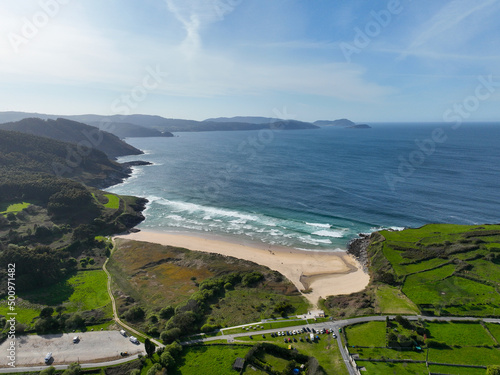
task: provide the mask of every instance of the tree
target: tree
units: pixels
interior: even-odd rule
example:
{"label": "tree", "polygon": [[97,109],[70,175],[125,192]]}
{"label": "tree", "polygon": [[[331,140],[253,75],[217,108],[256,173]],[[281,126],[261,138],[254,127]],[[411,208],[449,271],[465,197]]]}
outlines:
{"label": "tree", "polygon": [[70,318],[66,320],[66,326],[68,329],[72,329],[83,328],[85,325],[84,319],[77,313],[74,313]]}
{"label": "tree", "polygon": [[124,313],[125,320],[126,319],[130,321],[136,321],[143,320],[145,316],[145,313],[143,309],[139,306],[134,306]]}
{"label": "tree", "polygon": [[178,328],[173,328],[166,331],[163,331],[160,336],[160,338],[165,344],[169,344],[173,342],[178,338],[179,338],[181,334],[181,330]]}
{"label": "tree", "polygon": [[165,351],[168,351],[174,358],[174,359],[178,358],[181,354],[183,350],[182,345],[175,341],[175,342],[165,346]]}
{"label": "tree", "polygon": [[152,357],[152,356],[155,352],[156,351],[156,347],[154,343],[148,338],[146,338],[145,343],[145,349],[148,357]]}
{"label": "tree", "polygon": [[175,364],[175,360],[171,353],[168,351],[164,351],[160,357],[160,362],[163,367],[168,368],[172,368]]}
{"label": "tree", "polygon": [[141,374],[141,370],[139,369],[135,369],[131,371],[130,374],[131,375],[139,375]]}
{"label": "tree", "polygon": [[167,320],[171,318],[175,313],[175,309],[171,306],[164,307],[166,308],[161,309],[159,314],[160,316],[160,318]]}
{"label": "tree", "polygon": [[52,316],[54,312],[54,309],[50,307],[46,307],[42,309],[39,316],[42,318],[48,318]]}
{"label": "tree", "polygon": [[486,375],[500,375],[500,365],[491,365],[487,367]]}

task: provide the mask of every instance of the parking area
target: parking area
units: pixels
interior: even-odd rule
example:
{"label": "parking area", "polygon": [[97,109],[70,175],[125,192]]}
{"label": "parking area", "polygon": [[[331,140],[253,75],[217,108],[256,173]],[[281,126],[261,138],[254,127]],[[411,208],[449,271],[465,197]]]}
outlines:
{"label": "parking area", "polygon": [[[145,354],[144,346],[142,343],[136,344],[130,343],[129,337],[125,337],[117,331],[97,331],[80,333],[44,335],[34,335],[20,336],[16,338],[16,367],[27,366],[44,365],[44,357],[51,351],[53,359],[51,365],[66,364],[77,362],[82,363],[99,362],[124,358],[121,354],[126,352],[129,356],[140,353]],[[0,350],[6,354],[9,347],[9,339],[0,345]],[[6,361],[0,361],[0,367],[7,367]],[[79,338],[76,343],[72,342],[75,336]]]}

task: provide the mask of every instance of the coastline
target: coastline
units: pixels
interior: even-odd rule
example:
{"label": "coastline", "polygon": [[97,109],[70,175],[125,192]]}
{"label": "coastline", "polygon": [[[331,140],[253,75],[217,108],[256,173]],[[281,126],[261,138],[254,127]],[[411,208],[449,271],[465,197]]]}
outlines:
{"label": "coastline", "polygon": [[312,289],[310,293],[302,294],[316,308],[319,299],[332,295],[348,294],[363,290],[369,282],[369,275],[363,271],[363,267],[354,256],[346,252],[306,251],[284,248],[273,248],[265,249],[243,244],[229,242],[225,240],[211,239],[182,234],[173,234],[148,231],[142,231],[114,237],[117,238],[154,243],[184,248],[195,251],[201,251],[239,258],[268,267],[279,272],[289,279],[299,290]]}

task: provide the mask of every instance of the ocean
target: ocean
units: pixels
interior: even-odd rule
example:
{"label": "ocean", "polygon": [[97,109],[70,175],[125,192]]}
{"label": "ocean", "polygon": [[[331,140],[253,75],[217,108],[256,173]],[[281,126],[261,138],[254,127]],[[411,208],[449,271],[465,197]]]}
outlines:
{"label": "ocean", "polygon": [[500,223],[500,125],[468,123],[456,128],[451,124],[403,124],[372,124],[372,129],[352,129],[329,127],[313,130],[284,131],[279,129],[254,131],[179,133],[173,138],[128,138],[127,142],[144,151],[146,155],[123,157],[118,161],[145,160],[153,165],[134,167],[133,175],[123,183],[106,190],[114,193],[146,197],[149,201],[145,214],[146,220],[137,228],[154,231],[220,237],[261,246],[276,245],[306,250],[330,250],[345,249],[348,242],[360,233],[369,233],[382,228],[398,229],[421,226],[427,223],[450,223],[469,224]]}

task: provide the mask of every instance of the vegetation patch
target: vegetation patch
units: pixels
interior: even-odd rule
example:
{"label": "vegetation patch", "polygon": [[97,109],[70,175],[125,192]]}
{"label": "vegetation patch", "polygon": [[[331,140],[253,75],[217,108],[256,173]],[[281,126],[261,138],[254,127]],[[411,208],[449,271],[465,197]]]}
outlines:
{"label": "vegetation patch", "polygon": [[481,368],[463,367],[448,366],[438,365],[430,365],[429,370],[433,373],[438,373],[450,375],[465,375],[463,374],[472,375],[483,375],[487,374],[485,369]]}
{"label": "vegetation patch", "polygon": [[119,209],[120,205],[120,199],[117,195],[111,194],[105,194],[103,195],[108,199],[107,203],[103,205],[107,208],[116,209],[114,210]]}
{"label": "vegetation patch", "polygon": [[333,296],[326,299],[325,306],[333,316],[348,317],[362,314],[383,313],[415,313],[417,308],[421,314],[430,315],[474,316],[483,317],[496,315],[496,309],[500,307],[500,275],[500,225],[472,225],[430,224],[419,228],[400,231],[383,231],[372,233],[367,251],[369,260],[370,285],[362,292],[346,296]]}
{"label": "vegetation patch", "polygon": [[144,331],[159,337],[167,343],[179,337],[202,331],[210,332],[222,327],[253,322],[260,319],[307,311],[307,304],[293,285],[280,274],[265,267],[249,262],[230,257],[141,242],[117,240],[118,248],[111,256],[107,266],[113,277],[120,315]]}
{"label": "vegetation patch", "polygon": [[383,347],[387,346],[386,345],[386,322],[374,321],[373,322],[369,322],[348,326],[345,330],[349,346]]}
{"label": "vegetation patch", "polygon": [[445,343],[451,346],[492,346],[496,344],[483,327],[482,325],[476,322],[428,322],[425,323],[426,327],[430,332],[431,338]]}
{"label": "vegetation patch", "polygon": [[500,350],[496,348],[480,347],[462,347],[464,348],[434,349],[429,349],[429,361],[434,362],[449,364],[476,365],[485,366],[500,363]]}
{"label": "vegetation patch", "polygon": [[237,372],[232,368],[233,364],[237,358],[244,358],[249,350],[248,346],[226,345],[218,345],[216,346],[194,346],[185,348],[182,354],[182,358],[177,368],[172,374],[193,375],[205,374],[208,375],[233,375]]}
{"label": "vegetation patch", "polygon": [[40,304],[52,306],[63,305],[67,312],[84,311],[102,308],[111,303],[107,291],[107,276],[103,270],[92,270],[90,271],[81,271],[67,280],[44,288],[40,288],[27,293],[20,294],[20,297],[30,302]]}
{"label": "vegetation patch", "polygon": [[272,337],[268,335],[263,336],[257,332],[252,338],[248,337],[242,337],[238,338],[239,341],[250,342],[261,342],[270,343],[288,350],[289,346],[300,353],[310,357],[314,357],[318,362],[318,370],[320,374],[333,375],[347,375],[349,374],[342,357],[338,345],[337,340],[333,338],[331,334],[319,334],[317,339],[313,342],[307,340],[309,333],[304,333],[299,335],[287,337],[293,342],[284,343],[284,337],[280,336]]}
{"label": "vegetation patch", "polygon": [[377,362],[362,361],[358,364],[363,367],[367,370],[362,372],[363,374],[372,375],[428,375],[429,373],[425,363],[399,363]]}
{"label": "vegetation patch", "polygon": [[407,315],[418,314],[419,310],[417,306],[409,299],[398,289],[394,287],[387,285],[380,285],[376,291],[376,295],[377,311],[381,313],[388,314],[398,314]]}
{"label": "vegetation patch", "polygon": [[22,203],[18,203],[10,204],[6,207],[5,208],[6,204],[5,203],[1,205],[0,206],[0,214],[2,214],[6,216],[8,213],[17,213],[30,206],[31,203],[23,202]]}

